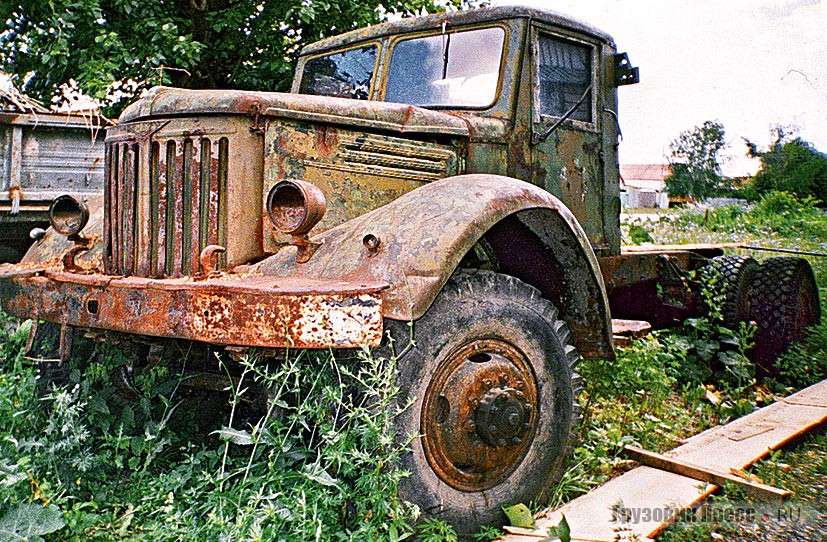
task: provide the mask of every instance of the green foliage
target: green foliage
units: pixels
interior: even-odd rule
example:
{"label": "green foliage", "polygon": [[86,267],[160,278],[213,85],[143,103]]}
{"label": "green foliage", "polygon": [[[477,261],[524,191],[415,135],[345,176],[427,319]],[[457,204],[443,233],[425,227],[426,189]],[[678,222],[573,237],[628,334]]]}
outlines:
{"label": "green foliage", "polygon": [[774,133],[774,140],[766,151],[760,151],[754,143],[746,141],[749,155],[760,160],[761,166],[759,171],[751,180],[745,193],[748,198],[755,200],[768,192],[779,191],[788,192],[802,199],[810,197],[822,202],[827,202],[827,155],[817,150],[808,142],[781,128],[775,128]]}
{"label": "green foliage", "polygon": [[[7,511],[0,524],[21,531],[28,525],[40,525],[41,535],[53,540],[248,540],[271,539],[308,540],[400,540],[412,535],[417,508],[398,499],[396,487],[405,473],[394,467],[403,448],[394,432],[394,418],[405,405],[397,405],[396,362],[362,353],[353,360],[339,360],[324,352],[302,352],[277,361],[254,355],[241,362],[228,403],[226,394],[188,390],[174,358],[152,366],[139,366],[114,348],[102,348],[92,359],[74,360],[70,382],[38,400],[35,365],[20,355],[26,328],[0,314],[11,331],[0,360],[0,510]],[[258,386],[269,390],[268,407],[258,415],[249,407],[250,391]],[[53,519],[26,523],[25,518],[43,508],[66,523],[56,528]],[[213,409],[216,416],[211,425],[203,420]],[[125,388],[124,375],[131,375]]]}
{"label": "green foliage", "polygon": [[726,188],[720,169],[719,154],[726,147],[724,126],[718,121],[705,121],[702,125],[683,132],[671,144],[670,173],[666,180],[666,188],[670,195],[679,196],[687,196],[700,201],[719,194]]}
{"label": "green foliage", "polygon": [[807,237],[813,240],[820,239],[827,239],[827,221],[817,206],[817,201],[811,197],[798,198],[795,194],[784,192],[770,192],[762,195],[749,210],[735,204],[707,210],[703,212],[691,211],[683,214],[674,221],[674,228],[688,230],[701,228],[711,232],[742,237],[746,235],[765,237],[769,234],[778,234],[783,237],[795,239],[801,237]]}
{"label": "green foliage", "polygon": [[472,539],[476,542],[491,542],[503,537],[506,534],[500,529],[488,526],[483,526],[480,531],[480,532],[473,535]]}
{"label": "green foliage", "polygon": [[555,527],[548,528],[548,533],[549,537],[548,540],[559,539],[560,542],[571,542],[571,534],[570,527],[564,514],[562,516],[561,522]]}
{"label": "green foliage", "polygon": [[790,351],[779,359],[778,364],[779,374],[783,382],[797,388],[802,388],[816,383],[827,378],[827,333],[827,318],[823,318],[820,324],[809,329],[808,337],[804,342],[793,346]]}
{"label": "green foliage", "polygon": [[[22,91],[48,103],[59,86],[74,80],[82,90],[110,106],[109,114],[115,115],[144,88],[159,84],[191,88],[228,88],[284,91],[290,87],[296,55],[302,46],[332,35],[380,22],[389,14],[408,16],[441,10],[446,3],[429,0],[361,0],[354,2],[323,0],[234,1],[226,0],[157,1],[129,0],[54,0],[47,2],[4,2],[6,27],[0,35],[0,63]],[[458,8],[461,0],[448,0],[447,5]]]}
{"label": "green foliage", "polygon": [[697,278],[700,283],[701,298],[706,308],[706,315],[698,318],[687,319],[678,329],[665,334],[664,344],[669,355],[679,367],[678,373],[682,383],[700,384],[713,380],[716,384],[739,391],[754,383],[755,367],[747,358],[745,353],[752,345],[752,339],[755,332],[754,325],[743,323],[736,329],[731,329],[725,325],[723,313],[724,300],[724,290],[721,284],[722,278],[709,268],[701,268],[695,276],[690,276],[690,280]]}
{"label": "green foliage", "polygon": [[640,225],[636,224],[630,224],[629,229],[629,233],[632,243],[637,245],[643,243],[649,243],[654,241],[648,229]]}
{"label": "green foliage", "polygon": [[443,521],[436,519],[429,518],[422,521],[418,529],[418,539],[422,542],[458,542],[458,536],[455,530],[449,525]]}

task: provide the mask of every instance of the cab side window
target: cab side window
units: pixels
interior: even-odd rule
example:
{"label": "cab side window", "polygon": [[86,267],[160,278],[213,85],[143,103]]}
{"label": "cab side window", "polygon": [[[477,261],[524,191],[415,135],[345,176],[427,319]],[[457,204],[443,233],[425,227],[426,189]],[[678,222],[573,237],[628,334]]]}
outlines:
{"label": "cab side window", "polygon": [[538,37],[539,95],[539,112],[541,116],[561,117],[573,107],[586,95],[582,102],[569,118],[586,122],[592,122],[592,91],[591,87],[592,73],[592,47],[541,34]]}

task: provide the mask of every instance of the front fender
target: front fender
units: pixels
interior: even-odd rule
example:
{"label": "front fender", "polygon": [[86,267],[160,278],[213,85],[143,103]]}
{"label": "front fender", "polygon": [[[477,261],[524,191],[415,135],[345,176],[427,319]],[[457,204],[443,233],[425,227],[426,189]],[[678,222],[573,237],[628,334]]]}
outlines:
{"label": "front fender", "polygon": [[[495,251],[500,269],[537,287],[555,303],[572,331],[574,343],[585,357],[612,357],[611,322],[605,289],[597,261],[585,234],[570,211],[556,198],[544,190],[523,181],[495,175],[459,175],[428,184],[408,193],[386,205],[340,225],[312,238],[321,245],[309,261],[301,264],[296,262],[296,249],[288,246],[250,269],[255,274],[358,281],[382,281],[391,284],[383,296],[383,315],[387,318],[407,321],[419,319],[427,310],[462,259],[484,235]],[[380,238],[379,248],[372,252],[362,242],[368,234]]]}

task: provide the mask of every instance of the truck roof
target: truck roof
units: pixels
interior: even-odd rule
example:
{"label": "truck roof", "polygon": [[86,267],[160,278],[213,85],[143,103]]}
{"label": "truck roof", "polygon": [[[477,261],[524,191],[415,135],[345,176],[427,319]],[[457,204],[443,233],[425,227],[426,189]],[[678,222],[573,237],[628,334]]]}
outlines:
{"label": "truck roof", "polygon": [[550,10],[521,6],[504,6],[483,8],[418,17],[408,18],[358,29],[348,32],[307,45],[301,51],[302,56],[316,53],[354,43],[402,33],[439,28],[445,21],[453,26],[517,18],[531,19],[552,25],[580,32],[613,44],[613,38],[606,33],[588,24],[566,15]]}

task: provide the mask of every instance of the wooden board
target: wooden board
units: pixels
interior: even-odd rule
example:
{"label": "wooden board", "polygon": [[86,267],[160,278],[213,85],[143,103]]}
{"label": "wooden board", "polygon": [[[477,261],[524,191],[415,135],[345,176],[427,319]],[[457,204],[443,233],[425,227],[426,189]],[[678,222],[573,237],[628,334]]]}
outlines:
{"label": "wooden board", "polygon": [[[504,542],[533,542],[546,536],[547,529],[559,524],[564,513],[571,529],[572,540],[602,542],[608,542],[637,535],[641,540],[651,540],[673,520],[665,512],[686,509],[698,503],[716,490],[717,486],[649,467],[638,467],[553,511],[545,510],[537,516],[538,529],[531,533],[509,534],[500,540]],[[827,421],[827,379],[793,395],[725,425],[711,428],[687,440],[684,444],[665,454],[675,458],[717,471],[728,472],[732,469],[743,469],[811,429]],[[613,511],[621,502],[626,511],[626,518],[630,513],[638,516],[623,524],[623,515]],[[648,521],[642,516],[648,512]]]}
{"label": "wooden board", "polygon": [[664,455],[627,445],[623,451],[625,456],[643,465],[670,472],[720,486],[730,483],[740,486],[746,493],[754,498],[780,504],[790,496],[790,491],[782,490],[762,483],[744,478],[728,473],[716,471],[708,467],[696,465],[677,458]]}

